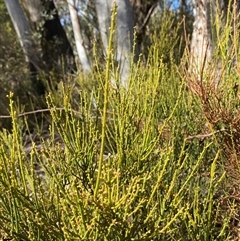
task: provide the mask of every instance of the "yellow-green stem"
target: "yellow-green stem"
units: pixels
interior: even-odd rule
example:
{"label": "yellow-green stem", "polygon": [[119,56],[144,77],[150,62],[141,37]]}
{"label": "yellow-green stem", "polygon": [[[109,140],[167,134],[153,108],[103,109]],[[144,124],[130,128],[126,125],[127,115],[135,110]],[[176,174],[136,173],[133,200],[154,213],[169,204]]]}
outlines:
{"label": "yellow-green stem", "polygon": [[100,154],[99,161],[98,172],[94,193],[94,199],[96,199],[98,193],[102,168],[104,151],[105,139],[106,124],[107,118],[108,97],[109,84],[110,80],[110,73],[112,57],[113,43],[114,32],[115,26],[115,18],[117,10],[117,6],[115,3],[112,10],[110,33],[108,48],[107,56],[106,69],[106,74],[104,90],[104,102],[103,111],[102,126],[101,141]]}

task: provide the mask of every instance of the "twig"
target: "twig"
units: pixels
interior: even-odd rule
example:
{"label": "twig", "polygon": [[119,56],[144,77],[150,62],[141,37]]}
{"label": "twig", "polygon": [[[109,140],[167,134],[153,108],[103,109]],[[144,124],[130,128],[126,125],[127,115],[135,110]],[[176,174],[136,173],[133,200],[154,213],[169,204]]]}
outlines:
{"label": "twig", "polygon": [[[17,115],[17,117],[21,117],[29,115],[38,113],[49,112],[53,110],[61,111],[62,110],[66,110],[66,109],[62,107],[57,107],[59,108],[51,108],[35,110],[21,113]],[[13,117],[9,115],[0,115],[0,119],[9,119]],[[76,114],[81,115],[81,113],[82,112],[78,111],[71,109],[72,112]],[[92,118],[97,118],[101,119],[103,117],[99,116],[92,116]],[[107,119],[112,121],[115,119],[110,117]],[[111,111],[107,111],[108,114],[113,114],[113,112]],[[94,112],[98,111],[97,109],[93,109]]]}
{"label": "twig", "polygon": [[141,33],[147,24],[153,12],[157,5],[157,3],[154,3],[149,10],[146,17],[145,18],[142,24],[138,30],[138,33]]}
{"label": "twig", "polygon": [[[52,110],[64,110],[64,108],[52,108],[50,109],[42,109],[31,111],[18,114],[17,117],[22,117],[24,116],[33,114],[37,113],[50,112]],[[8,115],[0,115],[0,119],[5,119],[12,118],[12,116]],[[75,111],[73,112],[80,113],[76,111]]]}
{"label": "twig", "polygon": [[217,133],[224,132],[227,130],[225,129],[220,129],[222,130],[218,130],[211,133],[206,134],[202,134],[191,136],[189,136],[185,139],[188,141],[195,139],[199,139],[203,140],[216,134]]}

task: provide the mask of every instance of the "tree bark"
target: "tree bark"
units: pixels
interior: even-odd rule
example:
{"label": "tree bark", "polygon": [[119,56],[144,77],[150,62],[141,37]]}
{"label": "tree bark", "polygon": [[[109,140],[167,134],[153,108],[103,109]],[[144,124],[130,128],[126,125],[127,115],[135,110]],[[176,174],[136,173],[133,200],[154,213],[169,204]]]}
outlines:
{"label": "tree bark", "polygon": [[[133,25],[134,27],[132,7],[130,4],[129,0],[116,0],[117,7],[117,14],[116,37],[115,39],[117,44],[116,55],[116,60],[118,61],[120,72],[120,82],[123,87],[127,89],[128,87],[128,79],[130,71],[130,59],[132,54],[133,48]],[[106,55],[108,47],[109,31],[111,15],[111,9],[114,3],[113,1],[109,0],[96,0],[95,4],[96,8],[99,26],[102,40]],[[115,82],[116,85],[116,79]]]}
{"label": "tree bark", "polygon": [[134,25],[132,8],[129,1],[127,0],[116,0],[117,6],[118,6],[117,13],[117,60],[120,64],[120,73],[122,86],[127,89],[128,87],[128,79],[130,71],[131,57],[131,56],[133,52],[133,37]]}
{"label": "tree bark", "polygon": [[28,16],[31,22],[34,23],[40,22],[41,18],[41,0],[22,0],[21,2],[23,5],[24,9],[28,14]]}
{"label": "tree bark", "polygon": [[77,10],[77,6],[73,3],[76,1],[72,0],[68,0],[68,5],[72,23],[74,36],[75,40],[76,47],[77,49],[78,57],[82,66],[84,72],[88,73],[91,69],[91,67],[88,59],[87,54],[83,45],[83,39],[81,33],[80,25]]}
{"label": "tree bark", "polygon": [[105,53],[106,55],[107,53],[108,46],[109,32],[111,17],[111,0],[96,0],[95,3],[96,10],[97,14],[99,28],[103,45]]}
{"label": "tree bark", "polygon": [[37,76],[38,70],[42,69],[42,60],[38,54],[38,52],[33,41],[32,36],[31,30],[28,22],[18,0],[4,0],[9,14],[15,30],[16,32],[25,56],[26,62],[28,65],[30,73],[30,78],[32,82],[32,86],[36,93],[40,94],[40,95],[44,93],[43,88],[44,90],[44,86]]}
{"label": "tree bark", "polygon": [[31,39],[32,35],[30,27],[24,13],[18,0],[4,0],[9,14],[15,30],[17,34],[21,46],[25,55],[26,62],[30,65],[30,70],[34,72],[36,72],[37,68],[41,68],[41,61],[39,56],[37,55],[33,40]]}
{"label": "tree bark", "polygon": [[[54,4],[53,0],[23,0],[23,5],[27,8],[30,19],[35,27],[39,25],[42,29],[41,36],[42,58],[39,57],[32,38],[32,33],[29,24],[18,0],[4,0],[6,6],[16,31],[27,61],[29,63],[29,67],[34,87],[40,95],[45,93],[45,89],[44,85],[37,76],[37,70],[42,70],[48,75],[50,72],[55,71],[55,73],[64,73],[76,70],[76,68],[73,51],[62,25],[61,25],[57,10]],[[45,14],[44,19],[41,14],[43,10]],[[43,21],[43,26],[39,24]]]}
{"label": "tree bark", "polygon": [[191,44],[190,68],[191,72],[192,71],[199,76],[203,68],[207,67],[208,64],[212,55],[213,49],[213,45],[211,31],[211,0],[194,0],[193,2],[193,6],[195,18],[193,25],[193,30]]}
{"label": "tree bark", "polygon": [[[193,31],[191,43],[190,70],[191,72],[195,73],[200,81],[203,71],[208,67],[212,57],[213,52],[217,52],[218,51],[217,47],[220,45],[223,51],[227,51],[226,54],[230,56],[232,62],[232,66],[234,66],[237,55],[236,53],[230,53],[233,44],[232,39],[235,38],[236,33],[236,27],[235,25],[238,18],[239,11],[240,7],[240,2],[235,0],[236,1],[222,0],[215,1],[207,0],[193,0],[193,6],[195,18],[193,25]],[[217,88],[221,77],[220,72],[222,68],[222,63],[223,59],[220,52],[220,55],[217,64],[218,65],[213,68],[217,68],[216,73],[215,80],[215,84]],[[217,26],[220,30],[213,39],[212,33],[216,31],[216,25],[214,25],[215,18],[220,20],[218,23],[222,26]],[[225,36],[221,31],[225,32],[225,28],[230,28],[231,30],[229,36]],[[230,18],[227,22],[228,14],[233,14],[232,19],[230,23]]]}

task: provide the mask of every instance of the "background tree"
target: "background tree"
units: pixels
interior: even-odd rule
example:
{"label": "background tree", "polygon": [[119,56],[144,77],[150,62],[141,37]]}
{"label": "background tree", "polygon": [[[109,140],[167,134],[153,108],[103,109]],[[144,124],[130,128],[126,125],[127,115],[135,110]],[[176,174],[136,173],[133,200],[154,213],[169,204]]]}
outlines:
{"label": "background tree", "polygon": [[136,25],[136,49],[138,55],[142,51],[144,47],[143,45],[147,32],[147,27],[153,13],[158,4],[162,5],[163,1],[155,0],[150,0],[146,1],[142,0],[130,0],[133,9],[134,25],[135,27]]}
{"label": "background tree", "polygon": [[[133,29],[134,25],[133,20],[133,15],[132,8],[130,4],[129,0],[116,0],[117,8],[117,13],[116,40],[117,44],[116,51],[116,60],[118,61],[120,68],[120,73],[122,86],[127,87],[127,81],[130,69],[130,60],[133,48]],[[97,0],[95,4],[98,20],[99,27],[105,52],[107,54],[109,35],[109,30],[111,19],[111,10],[113,6],[114,2],[112,1],[101,0]]]}
{"label": "background tree", "polygon": [[193,29],[191,44],[191,48],[190,67],[197,73],[199,73],[203,66],[205,61],[207,64],[211,57],[213,49],[211,25],[211,12],[212,6],[211,1],[207,0],[194,0],[193,3],[194,18]]}
{"label": "background tree", "polygon": [[68,0],[68,4],[71,20],[73,28],[74,37],[76,45],[77,53],[78,53],[78,57],[82,66],[83,71],[85,72],[89,72],[91,69],[91,67],[88,58],[87,53],[84,47],[83,42],[80,25],[78,17],[78,10],[77,5],[76,5],[74,0]]}
{"label": "background tree", "polygon": [[[32,82],[39,94],[43,94],[45,90],[44,86],[36,76],[37,69],[48,73],[59,68],[59,66],[68,68],[69,63],[71,63],[71,68],[75,68],[73,52],[60,21],[58,14],[53,1],[25,1],[24,6],[28,9],[28,14],[31,20],[32,29],[31,29],[29,24],[18,0],[12,0],[8,1],[6,0],[5,4],[14,26],[15,30],[16,31],[31,73],[33,77]],[[41,57],[34,42],[32,31],[33,30],[40,30]]]}
{"label": "background tree", "polygon": [[[57,79],[62,79],[56,76],[66,73],[73,73],[76,69],[76,65],[74,55],[74,51],[78,54],[82,68],[88,71],[94,67],[93,47],[95,41],[100,62],[104,64],[104,56],[106,53],[108,41],[108,29],[110,18],[110,10],[112,6],[112,1],[88,1],[80,0],[77,7],[71,9],[75,11],[75,17],[73,21],[73,14],[69,14],[68,7],[72,6],[72,2],[47,0],[42,1],[38,0],[20,0],[25,11],[21,14],[23,18],[27,18],[29,27],[30,26],[28,43],[34,44],[34,49],[28,48],[27,49],[33,57],[39,56],[39,63],[32,66],[38,69],[41,73],[45,73],[48,80]],[[170,1],[162,1],[152,0],[146,1],[142,0],[118,1],[118,10],[116,38],[117,43],[116,54],[116,62],[119,66],[122,74],[122,85],[126,87],[129,69],[129,60],[132,54],[133,42],[133,27],[136,26],[136,57],[140,52],[147,56],[153,33],[157,33],[163,25],[160,21],[166,21],[161,17],[166,9],[175,19],[173,25],[177,26],[182,19],[184,10],[186,15],[191,16],[190,12],[185,11],[189,5],[186,1],[182,1],[181,10],[171,8]],[[33,82],[39,94],[45,93],[45,86],[40,82],[43,78],[41,77]],[[159,22],[152,21],[153,16],[159,16]],[[178,34],[183,34],[183,29],[178,28]],[[178,40],[182,42],[182,36]],[[81,54],[79,50],[79,45],[81,48]],[[78,20],[76,17],[78,11]]]}
{"label": "background tree", "polygon": [[[208,67],[211,60],[213,54],[222,55],[222,56],[219,56],[218,69],[222,68],[221,67],[221,58],[223,57],[222,53],[219,53],[223,48],[229,52],[224,54],[227,56],[231,55],[233,61],[236,53],[231,52],[233,42],[233,38],[237,36],[236,27],[237,25],[236,21],[238,18],[237,16],[239,12],[239,1],[235,1],[221,0],[217,1],[203,0],[194,0],[193,3],[194,18],[193,29],[191,44],[190,69],[198,75],[202,72],[202,70]],[[225,35],[227,31],[223,30],[230,27],[232,29],[228,31],[227,36]],[[220,81],[218,76],[216,82]],[[227,46],[223,47],[224,43]]]}
{"label": "background tree", "polygon": [[[27,0],[23,0],[26,11],[28,11],[31,21],[34,30],[40,33],[41,43],[41,48],[44,62],[46,67],[49,71],[62,65],[66,67],[70,64],[73,69],[75,69],[73,64],[74,58],[73,51],[68,39],[65,31],[60,21],[60,18],[56,7],[53,1],[45,0],[43,1],[37,0],[33,1]],[[40,12],[36,18],[35,12]],[[38,4],[35,3],[39,1]]]}
{"label": "background tree", "polygon": [[25,56],[26,61],[29,66],[30,71],[32,75],[36,75],[37,68],[40,68],[41,64],[41,60],[37,53],[32,39],[32,35],[31,31],[30,26],[21,7],[20,3],[16,0],[5,0],[5,4],[7,9],[10,16],[19,40]]}

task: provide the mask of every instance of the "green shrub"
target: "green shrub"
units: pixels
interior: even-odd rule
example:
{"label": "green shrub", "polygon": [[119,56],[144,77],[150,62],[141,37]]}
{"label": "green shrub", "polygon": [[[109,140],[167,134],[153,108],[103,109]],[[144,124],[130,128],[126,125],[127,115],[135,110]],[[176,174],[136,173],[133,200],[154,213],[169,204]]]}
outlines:
{"label": "green shrub", "polygon": [[[47,129],[38,128],[38,134],[25,136],[24,132],[28,128],[26,115],[19,116],[10,93],[10,112],[12,123],[12,132],[4,131],[0,132],[0,233],[2,237],[14,240],[165,240],[229,240],[232,234],[231,223],[234,216],[234,203],[229,198],[227,206],[224,201],[227,194],[225,173],[221,164],[224,159],[214,134],[198,137],[206,130],[205,121],[199,99],[186,88],[186,81],[182,70],[175,66],[174,60],[167,64],[157,54],[159,46],[156,42],[150,53],[147,65],[142,67],[141,61],[133,66],[128,91],[119,87],[114,88],[110,85],[111,73],[117,78],[118,73],[114,70],[111,50],[107,58],[105,73],[97,72],[91,78],[98,78],[99,83],[86,91],[79,89],[79,105],[73,104],[72,88],[63,84],[59,86],[59,94],[51,93],[46,97],[50,115],[50,123]],[[79,87],[83,83],[79,79]]]}

